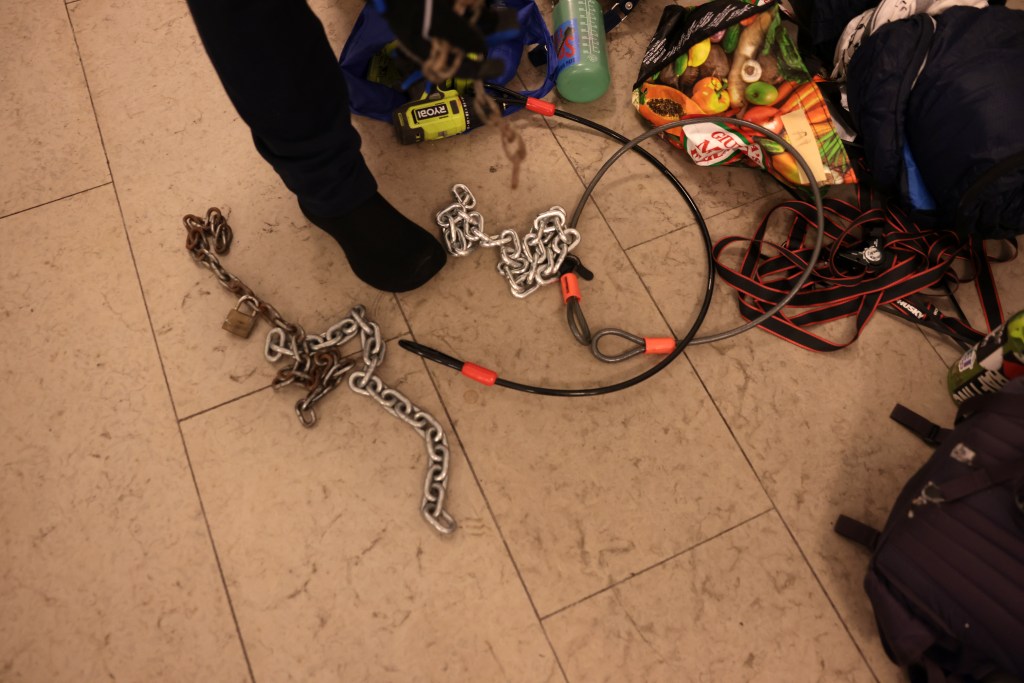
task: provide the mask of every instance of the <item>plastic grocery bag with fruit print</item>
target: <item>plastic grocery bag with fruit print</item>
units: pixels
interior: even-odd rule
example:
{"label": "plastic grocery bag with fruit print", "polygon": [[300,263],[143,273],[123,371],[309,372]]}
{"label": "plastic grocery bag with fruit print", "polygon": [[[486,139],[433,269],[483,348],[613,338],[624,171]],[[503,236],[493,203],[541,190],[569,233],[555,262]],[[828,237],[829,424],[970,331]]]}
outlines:
{"label": "plastic grocery bag with fruit print", "polygon": [[[633,104],[644,118],[656,125],[700,115],[731,116],[755,123],[778,133],[799,150],[821,186],[856,182],[855,176],[824,99],[800,57],[775,0],[715,0],[693,7],[668,6],[646,51],[633,92]],[[743,164],[762,168],[790,186],[808,185],[808,181],[792,155],[775,142],[746,128],[708,123],[698,123],[663,133],[668,142],[685,151],[698,166]]]}

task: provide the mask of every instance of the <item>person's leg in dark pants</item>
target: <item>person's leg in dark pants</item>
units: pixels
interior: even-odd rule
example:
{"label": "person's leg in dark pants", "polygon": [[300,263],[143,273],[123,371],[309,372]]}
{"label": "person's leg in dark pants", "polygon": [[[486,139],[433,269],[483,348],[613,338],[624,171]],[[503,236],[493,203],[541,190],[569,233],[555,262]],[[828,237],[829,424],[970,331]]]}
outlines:
{"label": "person's leg in dark pants", "polygon": [[398,213],[377,192],[377,187],[360,151],[360,137],[351,124],[345,82],[321,24],[304,0],[187,0],[200,36],[228,95],[244,121],[250,126],[258,150],[297,196],[305,216],[340,242],[356,275],[372,286],[389,291],[404,291],[422,285],[439,270],[445,261],[444,251],[433,237]]}

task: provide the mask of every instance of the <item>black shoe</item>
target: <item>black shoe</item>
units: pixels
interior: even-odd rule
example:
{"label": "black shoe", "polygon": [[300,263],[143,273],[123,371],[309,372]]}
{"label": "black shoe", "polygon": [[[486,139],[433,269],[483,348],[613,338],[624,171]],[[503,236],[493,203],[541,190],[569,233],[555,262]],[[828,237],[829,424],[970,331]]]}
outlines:
{"label": "black shoe", "polygon": [[390,292],[406,292],[422,286],[441,270],[447,259],[445,250],[432,235],[402,215],[376,192],[371,198],[345,215],[332,217],[314,215],[302,209],[308,220],[332,236],[342,248],[354,273],[364,282],[377,289]]}

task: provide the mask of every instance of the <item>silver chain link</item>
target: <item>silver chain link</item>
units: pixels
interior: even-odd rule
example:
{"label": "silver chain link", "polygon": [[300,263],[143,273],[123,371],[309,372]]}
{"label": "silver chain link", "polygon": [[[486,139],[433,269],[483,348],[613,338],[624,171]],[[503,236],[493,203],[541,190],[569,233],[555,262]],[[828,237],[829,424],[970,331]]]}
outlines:
{"label": "silver chain link", "polygon": [[458,257],[467,255],[480,246],[499,249],[500,256],[497,270],[508,280],[511,292],[516,298],[525,298],[544,285],[557,280],[560,276],[559,271],[566,257],[580,243],[580,233],[575,229],[565,227],[566,214],[562,207],[556,206],[538,216],[531,231],[522,240],[514,229],[506,229],[497,235],[488,235],[484,229],[484,217],[476,209],[476,198],[465,184],[457,184],[451,189],[456,201],[437,214],[436,220],[441,229],[446,248],[451,255]]}
{"label": "silver chain link", "polygon": [[[367,319],[363,305],[353,307],[348,314],[320,335],[308,335],[301,327],[286,320],[271,306],[255,295],[252,290],[222,267],[216,254],[227,254],[232,238],[232,231],[220,209],[210,208],[205,218],[189,215],[183,218],[188,234],[186,246],[195,261],[211,270],[225,288],[246,300],[272,327],[267,336],[264,351],[266,359],[272,363],[286,363],[277,373],[273,383],[275,390],[294,383],[307,388],[307,395],[297,402],[295,407],[300,423],[309,428],[317,423],[315,404],[344,382],[347,373],[349,388],[355,393],[371,397],[389,413],[415,429],[424,441],[428,458],[421,507],[423,518],[440,533],[449,534],[456,530],[456,522],[445,509],[450,452],[444,429],[432,415],[413,403],[401,392],[385,384],[376,373],[384,360],[386,347],[377,324]],[[351,372],[357,363],[344,358],[341,347],[357,337],[361,340],[361,368]]]}

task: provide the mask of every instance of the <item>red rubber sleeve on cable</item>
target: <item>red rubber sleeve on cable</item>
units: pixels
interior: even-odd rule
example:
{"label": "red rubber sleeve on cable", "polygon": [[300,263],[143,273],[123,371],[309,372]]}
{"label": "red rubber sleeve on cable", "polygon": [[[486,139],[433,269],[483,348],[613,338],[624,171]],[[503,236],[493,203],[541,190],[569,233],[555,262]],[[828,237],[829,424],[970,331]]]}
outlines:
{"label": "red rubber sleeve on cable", "polygon": [[577,276],[572,273],[568,273],[560,277],[561,289],[564,303],[568,303],[569,299],[574,297],[578,300],[582,300]]}
{"label": "red rubber sleeve on cable", "polygon": [[675,349],[677,341],[673,338],[645,338],[645,354],[658,355],[666,355],[672,353]]}
{"label": "red rubber sleeve on cable", "polygon": [[488,369],[472,363],[466,362],[461,369],[461,373],[469,378],[488,386],[494,385],[498,377],[497,373]]}
{"label": "red rubber sleeve on cable", "polygon": [[533,97],[528,97],[525,106],[526,109],[546,116],[553,116],[555,113],[555,105]]}

